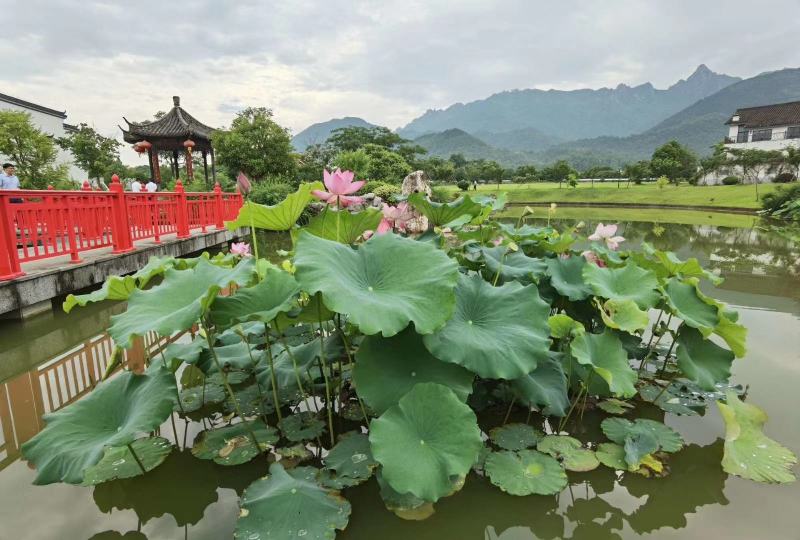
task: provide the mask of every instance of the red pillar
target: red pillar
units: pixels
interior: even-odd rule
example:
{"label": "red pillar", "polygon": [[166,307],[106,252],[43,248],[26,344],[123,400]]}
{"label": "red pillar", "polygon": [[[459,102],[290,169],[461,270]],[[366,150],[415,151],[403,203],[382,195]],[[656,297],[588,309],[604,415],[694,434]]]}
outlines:
{"label": "red pillar", "polygon": [[20,276],[24,275],[20,267],[17,244],[15,220],[12,211],[13,205],[10,204],[8,197],[0,196],[0,281],[13,279]]}
{"label": "red pillar", "polygon": [[114,174],[109,188],[112,199],[112,229],[113,253],[124,253],[132,251],[133,248],[130,231],[130,224],[124,190],[118,175]]}
{"label": "red pillar", "polygon": [[224,210],[222,192],[219,182],[216,182],[213,189],[214,195],[215,228],[219,230],[224,228]]}
{"label": "red pillar", "polygon": [[175,191],[177,194],[176,209],[177,231],[177,238],[185,238],[189,236],[189,223],[188,206],[184,187],[180,179],[177,179],[175,187]]}

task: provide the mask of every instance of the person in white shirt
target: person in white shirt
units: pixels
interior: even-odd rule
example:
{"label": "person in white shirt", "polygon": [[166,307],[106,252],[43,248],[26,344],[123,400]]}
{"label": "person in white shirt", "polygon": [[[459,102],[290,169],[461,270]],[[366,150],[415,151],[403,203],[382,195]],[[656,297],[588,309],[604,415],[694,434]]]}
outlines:
{"label": "person in white shirt", "polygon": [[133,192],[137,193],[142,191],[142,187],[143,187],[141,183],[138,179],[133,179],[135,180],[131,183],[130,188],[131,192]]}
{"label": "person in white shirt", "polygon": [[158,188],[157,184],[151,178],[145,186],[146,191],[151,193],[156,192]]}

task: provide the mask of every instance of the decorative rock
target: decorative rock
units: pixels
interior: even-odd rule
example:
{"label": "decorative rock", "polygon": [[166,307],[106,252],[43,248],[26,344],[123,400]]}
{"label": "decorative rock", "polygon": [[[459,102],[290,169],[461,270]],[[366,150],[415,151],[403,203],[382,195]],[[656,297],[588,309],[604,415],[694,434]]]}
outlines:
{"label": "decorative rock", "polygon": [[405,177],[402,183],[402,195],[407,196],[413,193],[425,193],[429,198],[432,193],[429,178],[425,172],[421,170],[418,170],[411,173]]}

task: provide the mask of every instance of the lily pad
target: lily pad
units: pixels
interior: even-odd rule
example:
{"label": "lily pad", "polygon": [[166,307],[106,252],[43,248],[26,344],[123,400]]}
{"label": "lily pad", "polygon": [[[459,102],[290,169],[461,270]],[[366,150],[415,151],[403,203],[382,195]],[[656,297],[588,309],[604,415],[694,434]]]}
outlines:
{"label": "lily pad", "polygon": [[369,437],[374,458],[383,466],[383,476],[392,488],[399,493],[408,493],[432,503],[453,491],[452,478],[466,476],[483,446],[474,412],[466,405],[446,386],[433,383],[422,383],[417,385],[396,404],[371,423]]}
{"label": "lily pad", "polygon": [[263,479],[256,480],[245,491],[241,500],[241,512],[236,524],[234,539],[241,540],[264,538],[270,538],[292,540],[334,540],[337,529],[342,530],[347,526],[351,510],[350,504],[335,491],[325,489],[312,480],[293,478],[278,462],[270,465],[270,475]]}
{"label": "lily pad", "polygon": [[[234,396],[236,400],[236,404],[229,397],[224,401],[223,406],[224,411],[228,413],[235,413],[237,405],[244,416],[265,416],[274,412],[274,403],[272,394],[270,388],[265,386],[259,387],[259,384],[251,384],[242,388],[238,388],[234,390]],[[279,393],[279,400],[281,396]]]}
{"label": "lily pad", "polygon": [[380,415],[394,405],[418,383],[431,382],[442,384],[450,388],[461,401],[465,401],[471,392],[474,374],[460,366],[438,360],[423,346],[423,339],[412,329],[407,329],[398,335],[390,338],[382,338],[378,336],[367,336],[363,341],[357,353],[353,376],[354,382],[360,396],[369,407]]}
{"label": "lily pad", "polygon": [[329,240],[336,241],[346,244],[353,244],[366,230],[377,230],[383,216],[381,210],[374,208],[368,208],[362,212],[352,213],[346,210],[337,211],[330,207],[311,219],[303,229],[313,235]]}
{"label": "lily pad", "polygon": [[222,386],[215,384],[202,384],[199,386],[195,386],[183,389],[179,395],[180,405],[176,405],[176,410],[187,412],[193,412],[198,410],[205,405],[222,403],[226,398],[226,394],[225,390]]}
{"label": "lily pad", "polygon": [[466,195],[452,202],[441,203],[430,201],[424,193],[414,193],[408,197],[408,201],[415,209],[428,218],[430,225],[437,227],[443,226],[457,219],[462,216],[467,215],[473,218],[477,216],[481,213],[482,207],[480,204],[473,201]]}
{"label": "lily pad", "polygon": [[[278,441],[279,437],[276,429],[267,425],[260,420],[241,422],[229,426],[203,431],[197,435],[191,451],[196,458],[212,460],[221,465],[238,465],[248,462]],[[259,446],[257,448],[253,440],[254,434]]]}
{"label": "lily pad", "polygon": [[601,317],[605,325],[610,328],[617,329],[633,334],[646,328],[649,323],[649,317],[647,313],[639,308],[633,300],[622,300],[610,299],[603,303],[596,301],[596,304],[600,311]]}
{"label": "lily pad", "polygon": [[640,267],[629,260],[625,265],[619,268],[601,267],[594,264],[586,264],[583,269],[583,280],[590,285],[595,295],[619,302],[633,300],[640,309],[646,310],[656,305],[660,298],[660,294],[655,290],[658,286],[658,279],[654,273]]}
{"label": "lily pad", "polygon": [[98,384],[94,390],[81,399],[53,413],[46,414],[43,418],[47,425],[43,430],[21,446],[23,456],[37,467],[37,474],[33,484],[41,485],[59,482],[79,484],[83,481],[85,470],[100,461],[107,446],[124,446],[133,442],[140,433],[153,431],[161,425],[172,413],[176,398],[176,381],[172,372],[162,367],[160,363],[152,365],[144,375],[137,375],[131,372],[124,372]]}
{"label": "lily pad", "polygon": [[356,249],[302,232],[297,242],[295,259],[296,277],[303,289],[310,293],[321,292],[326,306],[332,310],[347,315],[350,322],[367,335],[381,333],[386,337],[394,336],[413,322],[418,333],[425,334],[432,333],[445,323],[452,313],[455,302],[454,290],[458,275],[456,263],[440,250],[426,242],[419,242],[393,234],[375,235]]}
{"label": "lily pad", "polygon": [[427,519],[435,512],[433,504],[417,497],[409,493],[400,493],[394,490],[383,477],[379,470],[376,476],[380,491],[381,496],[387,509],[391,511],[400,518],[408,520],[417,521]]}
{"label": "lily pad", "polygon": [[480,248],[486,268],[485,276],[487,280],[493,281],[498,272],[501,283],[515,280],[524,285],[536,282],[547,272],[547,265],[544,259],[529,257],[521,251],[513,251],[504,245],[490,248]]}
{"label": "lily pad", "polygon": [[211,319],[218,328],[226,328],[238,323],[250,321],[257,321],[265,323],[271,322],[279,313],[291,311],[295,305],[295,298],[300,291],[300,287],[292,275],[273,266],[268,268],[265,278],[259,283],[252,287],[238,289],[232,296],[218,297],[212,305],[210,313]]}
{"label": "lily pad", "polygon": [[194,268],[183,270],[168,269],[161,284],[146,290],[136,290],[129,296],[127,311],[111,317],[112,324],[108,331],[116,344],[126,348],[130,348],[134,336],[141,336],[150,331],[154,331],[163,336],[170,336],[174,333],[189,329],[207,311],[221,289],[232,283],[246,285],[254,276],[255,266],[251,259],[245,259],[233,268],[224,268],[201,259]]}
{"label": "lily pad", "polygon": [[538,361],[546,359],[550,344],[547,321],[551,307],[541,300],[535,285],[522,286],[519,282],[510,282],[498,287],[493,286],[477,275],[467,277],[462,275],[456,288],[456,306],[453,314],[442,329],[424,337],[425,346],[436,357],[443,361],[462,366],[484,378],[513,379],[523,376],[535,369]]}
{"label": "lily pad", "polygon": [[346,477],[363,481],[369,479],[379,464],[373,458],[368,437],[364,433],[350,432],[342,435],[337,443],[323,460],[326,468],[332,471],[339,477]]}
{"label": "lily pad", "polygon": [[493,443],[505,450],[520,450],[535,447],[542,438],[545,435],[527,424],[517,423],[506,424],[506,425],[494,428],[488,433]]}
{"label": "lily pad", "polygon": [[610,414],[623,415],[631,411],[634,407],[633,405],[627,402],[613,398],[609,398],[597,404],[600,409]]}
{"label": "lily pad", "polygon": [[629,467],[625,459],[625,451],[624,447],[618,444],[605,442],[607,443],[600,443],[595,451],[595,455],[600,462],[607,467],[618,470],[628,470]]}
{"label": "lily pad", "polygon": [[676,392],[677,388],[672,384],[662,392],[663,388],[656,385],[647,385],[643,386],[639,389],[639,393],[643,400],[654,404],[664,411],[674,414],[692,416],[697,416],[699,411],[703,410],[707,404],[697,398]]}
{"label": "lily pad", "polygon": [[786,483],[795,481],[795,476],[790,469],[798,462],[794,453],[763,434],[762,429],[768,419],[766,413],[756,406],[742,401],[730,390],[726,395],[726,403],[717,402],[726,427],[726,431],[722,464],[724,470],[729,473],[760,482],[773,483]]}
{"label": "lily pad", "polygon": [[584,258],[585,257],[572,255],[566,258],[558,257],[546,259],[548,267],[548,274],[551,278],[551,284],[556,290],[560,294],[567,297],[570,301],[577,301],[587,299],[592,293],[592,288],[583,280],[583,269],[588,266]]}
{"label": "lily pad", "polygon": [[321,435],[325,428],[325,423],[316,416],[313,412],[307,411],[302,411],[289,416],[285,416],[278,424],[285,437],[289,440],[295,442],[311,440],[315,439]]}
{"label": "lily pad", "polygon": [[314,457],[311,451],[302,443],[299,443],[292,446],[277,448],[273,451],[278,455],[282,457],[282,461],[287,460],[292,461],[297,463],[309,460]]}
{"label": "lily pad", "polygon": [[511,495],[524,496],[533,494],[550,495],[558,493],[567,486],[567,476],[558,461],[547,455],[534,450],[522,450],[517,452],[505,451],[491,453],[486,459],[485,470],[492,483]]}
{"label": "lily pad", "polygon": [[537,407],[545,416],[564,416],[570,403],[567,392],[567,378],[561,363],[558,358],[549,357],[545,360],[539,362],[535,370],[511,382],[511,386],[516,396],[524,403],[530,407]]}
{"label": "lily pad", "polygon": [[659,450],[670,453],[678,451],[683,445],[683,441],[679,434],[663,423],[647,419],[637,419],[633,421],[619,418],[607,418],[600,424],[604,434],[612,441],[625,447],[626,461],[630,467],[636,467],[644,456]]}
{"label": "lily pad", "polygon": [[717,383],[727,383],[731,374],[731,365],[734,359],[734,353],[717,345],[703,337],[700,331],[690,328],[685,328],[680,331],[677,340],[677,358],[678,366],[685,376],[704,390],[715,391]]}
{"label": "lily pad", "polygon": [[579,363],[590,367],[607,383],[610,390],[615,396],[632,397],[637,393],[634,384],[638,378],[636,373],[630,366],[627,355],[619,339],[607,329],[603,334],[583,334],[576,337],[570,345],[571,354]]}
{"label": "lily pad", "polygon": [[240,209],[236,220],[224,222],[226,226],[230,231],[242,227],[251,227],[275,231],[286,231],[293,227],[312,198],[311,191],[324,188],[321,182],[302,183],[296,192],[290,194],[281,202],[273,206],[263,205],[247,200]]}
{"label": "lily pad", "polygon": [[106,447],[103,457],[98,463],[85,471],[83,485],[87,486],[94,485],[113,480],[132,477],[144,474],[139,463],[144,467],[145,471],[149,472],[161,464],[172,451],[173,447],[169,441],[161,437],[152,437],[135,440],[131,445],[135,458],[128,446]]}
{"label": "lily pad", "polygon": [[538,450],[560,460],[565,469],[570,471],[583,472],[591,471],[598,467],[600,463],[592,450],[584,448],[581,442],[573,437],[557,435],[547,435],[537,445]]}

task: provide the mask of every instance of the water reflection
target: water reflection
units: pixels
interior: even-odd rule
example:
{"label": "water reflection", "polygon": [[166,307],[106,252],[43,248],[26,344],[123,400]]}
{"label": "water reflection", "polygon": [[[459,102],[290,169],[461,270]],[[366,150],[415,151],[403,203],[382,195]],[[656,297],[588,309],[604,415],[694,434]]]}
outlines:
{"label": "water reflection", "polygon": [[[101,540],[181,539],[208,540],[231,537],[238,512],[237,497],[249,483],[267,473],[265,459],[231,469],[193,458],[188,450],[174,450],[165,463],[146,476],[114,481],[91,488],[68,486],[30,486],[34,474],[19,459],[18,447],[42,428],[41,414],[64,406],[88,390],[104,369],[101,331],[115,307],[105,305],[66,318],[59,316],[0,326],[0,538],[28,539],[57,538]],[[725,475],[720,466],[723,428],[714,406],[705,416],[686,419],[668,415],[664,420],[682,434],[689,445],[669,458],[669,476],[650,479],[633,474],[620,474],[603,467],[587,473],[569,473],[570,486],[557,496],[512,497],[500,491],[481,476],[471,475],[462,491],[437,503],[434,516],[423,522],[402,521],[384,508],[375,480],[344,492],[354,509],[349,526],[338,538],[356,540],[456,539],[517,540],[671,538],[755,538],[760,532],[771,538],[797,537],[792,505],[800,495],[799,486],[761,486]],[[634,221],[620,224],[630,246],[646,241],[658,248],[676,251],[681,258],[693,257],[725,278],[723,285],[707,292],[742,309],[742,322],[750,328],[749,355],[735,364],[736,382],[751,383],[751,398],[771,414],[767,432],[795,451],[800,450],[800,430],[794,413],[800,406],[800,395],[793,391],[800,383],[800,236],[796,230],[760,224],[746,229]],[[584,423],[574,431],[579,438],[600,441],[599,422],[589,414]],[[179,424],[178,436],[187,430],[189,443],[202,426]],[[288,247],[285,242],[262,246],[262,251]],[[141,343],[143,348],[160,346],[152,340]],[[664,414],[653,408],[652,417],[661,420]],[[164,437],[172,434],[169,424],[161,430]]]}

